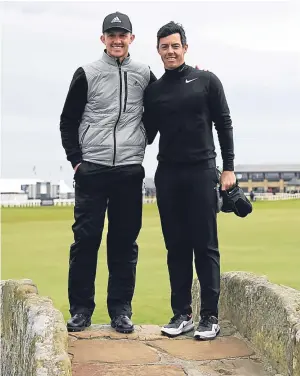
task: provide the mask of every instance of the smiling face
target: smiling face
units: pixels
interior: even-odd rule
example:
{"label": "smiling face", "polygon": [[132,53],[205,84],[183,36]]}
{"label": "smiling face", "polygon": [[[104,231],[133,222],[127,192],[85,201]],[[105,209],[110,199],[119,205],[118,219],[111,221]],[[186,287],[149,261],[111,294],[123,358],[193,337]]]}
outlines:
{"label": "smiling face", "polygon": [[177,68],[184,63],[184,56],[187,51],[188,45],[182,46],[180,34],[176,33],[170,35],[166,37],[160,38],[158,47],[158,51],[164,64],[165,69],[169,69],[169,70]]}
{"label": "smiling face", "polygon": [[117,58],[121,61],[128,56],[128,52],[129,46],[133,41],[135,37],[134,35],[130,33],[123,29],[111,29],[104,33],[101,37],[101,41],[105,44],[106,48],[107,54],[113,57]]}

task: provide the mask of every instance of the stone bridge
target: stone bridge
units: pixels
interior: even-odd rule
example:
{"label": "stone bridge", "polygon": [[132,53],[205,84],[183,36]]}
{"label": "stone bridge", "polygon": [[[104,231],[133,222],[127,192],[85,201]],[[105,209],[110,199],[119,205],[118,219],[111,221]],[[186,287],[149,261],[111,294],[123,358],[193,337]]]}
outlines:
{"label": "stone bridge", "polygon": [[[120,334],[111,329],[109,325],[93,325],[81,333],[67,333],[62,313],[53,307],[51,299],[39,296],[37,289],[31,280],[11,280],[1,281],[1,376],[8,376],[154,376],[221,376],[225,375],[248,376],[300,376],[300,292],[288,287],[271,284],[266,278],[243,272],[222,273],[221,282],[220,311],[221,334],[216,340],[205,342],[193,340],[192,333],[170,339],[161,335],[159,325],[137,325],[134,334]],[[200,291],[199,282],[195,280],[193,286],[193,309],[195,322],[199,321],[199,303]]]}

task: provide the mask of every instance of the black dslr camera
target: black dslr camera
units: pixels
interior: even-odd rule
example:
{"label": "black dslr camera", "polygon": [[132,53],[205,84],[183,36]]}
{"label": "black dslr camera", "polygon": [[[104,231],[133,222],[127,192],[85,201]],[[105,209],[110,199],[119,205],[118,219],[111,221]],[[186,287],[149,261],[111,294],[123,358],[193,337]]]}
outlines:
{"label": "black dslr camera", "polygon": [[[219,191],[219,207],[221,212],[228,213],[234,212],[237,216],[241,217],[245,217],[252,212],[253,208],[251,203],[245,195],[242,189],[238,185],[238,179],[234,186],[229,189],[225,190],[221,190],[220,181],[217,188]],[[220,178],[221,173],[218,170],[219,177]]]}

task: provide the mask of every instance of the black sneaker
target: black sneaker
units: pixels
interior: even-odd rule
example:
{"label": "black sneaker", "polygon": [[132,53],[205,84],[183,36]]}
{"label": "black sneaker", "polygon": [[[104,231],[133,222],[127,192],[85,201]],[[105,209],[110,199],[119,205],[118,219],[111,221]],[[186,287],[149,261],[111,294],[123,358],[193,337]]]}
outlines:
{"label": "black sneaker", "polygon": [[117,332],[124,333],[132,333],[134,330],[134,326],[132,322],[128,317],[129,316],[122,315],[118,315],[120,316],[117,316],[111,320],[111,327],[115,329]]}
{"label": "black sneaker", "polygon": [[88,328],[91,324],[91,318],[90,316],[85,314],[79,313],[80,314],[76,314],[70,318],[67,322],[67,330],[70,332],[72,332],[83,331],[87,326]]}
{"label": "black sneaker", "polygon": [[220,327],[218,324],[218,319],[214,316],[203,316],[200,321],[197,329],[194,334],[194,338],[201,340],[209,340],[213,339],[218,335],[220,331]]}
{"label": "black sneaker", "polygon": [[165,325],[160,329],[162,333],[172,337],[172,336],[176,336],[189,331],[193,330],[194,326],[192,315],[186,315],[188,314],[184,315],[176,315],[170,320],[169,324]]}

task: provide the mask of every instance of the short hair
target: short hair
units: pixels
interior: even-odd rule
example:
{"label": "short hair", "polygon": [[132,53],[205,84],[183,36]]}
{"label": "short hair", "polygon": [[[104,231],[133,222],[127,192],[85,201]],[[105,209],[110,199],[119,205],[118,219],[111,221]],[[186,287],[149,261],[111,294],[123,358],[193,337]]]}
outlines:
{"label": "short hair", "polygon": [[160,39],[176,33],[178,33],[180,34],[181,42],[182,46],[184,46],[188,43],[187,42],[185,31],[182,25],[173,21],[171,21],[160,28],[157,33],[157,48],[159,47],[159,43]]}

